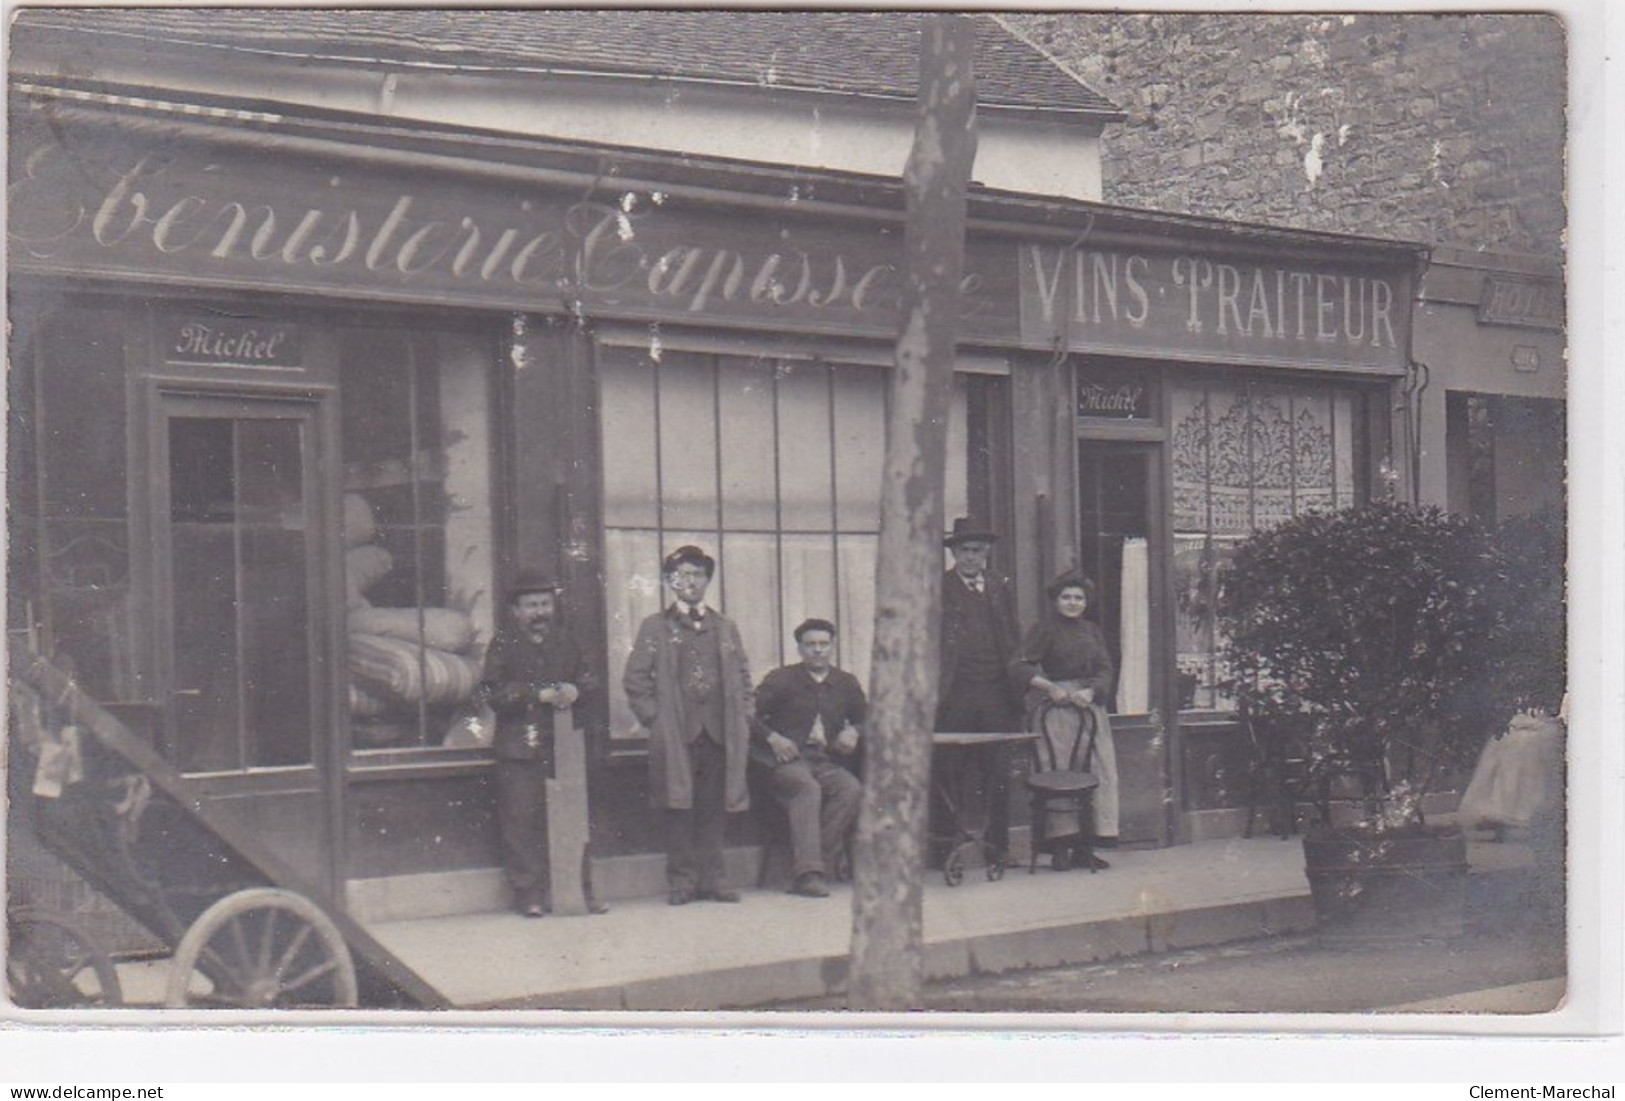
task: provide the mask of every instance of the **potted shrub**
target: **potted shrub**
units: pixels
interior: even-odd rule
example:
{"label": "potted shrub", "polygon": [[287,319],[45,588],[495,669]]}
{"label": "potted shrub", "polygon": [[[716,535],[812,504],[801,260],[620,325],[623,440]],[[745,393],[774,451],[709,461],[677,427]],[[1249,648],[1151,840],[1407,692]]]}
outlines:
{"label": "potted shrub", "polygon": [[1221,579],[1218,613],[1237,702],[1252,722],[1293,724],[1308,732],[1309,772],[1322,786],[1360,782],[1355,820],[1320,824],[1304,833],[1306,863],[1318,915],[1325,929],[1357,936],[1460,932],[1465,908],[1466,840],[1459,829],[1426,825],[1422,800],[1441,778],[1460,776],[1493,725],[1497,701],[1487,682],[1501,624],[1497,594],[1503,579],[1493,542],[1476,523],[1441,511],[1385,501],[1339,512],[1306,514],[1254,534],[1238,546]]}

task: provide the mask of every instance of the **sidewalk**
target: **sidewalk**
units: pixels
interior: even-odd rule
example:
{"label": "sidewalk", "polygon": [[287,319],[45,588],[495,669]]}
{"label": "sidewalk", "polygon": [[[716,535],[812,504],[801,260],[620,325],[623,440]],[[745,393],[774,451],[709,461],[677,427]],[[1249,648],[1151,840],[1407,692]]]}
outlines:
{"label": "sidewalk", "polygon": [[[837,888],[828,900],[804,899],[779,892],[749,891],[741,905],[698,903],[674,910],[661,898],[619,903],[608,915],[526,921],[506,914],[391,923],[374,927],[377,937],[459,1006],[639,1011],[740,1008],[840,993],[845,983],[852,916],[850,888]],[[970,873],[960,887],[950,888],[934,873],[926,881],[925,914],[926,967],[929,979],[1052,966],[1304,930],[1314,923],[1299,843],[1271,838],[1211,842],[1167,849],[1112,852],[1112,868],[1099,873],[1011,870],[997,883]]]}
{"label": "sidewalk", "polygon": [[[528,1009],[621,1011],[738,1009],[840,995],[846,979],[852,914],[850,887],[836,886],[830,899],[803,899],[779,891],[747,890],[741,904],[698,903],[672,909],[662,897],[618,902],[607,915],[526,919],[506,912],[377,923],[368,927],[377,939],[461,1009]],[[952,889],[934,872],[925,881],[926,977],[943,979],[1100,961],[1309,931],[1314,923],[1300,840],[1266,837],[1208,841],[1170,848],[1110,852],[1111,868],[1102,872],[1011,869],[996,883],[973,871]],[[1527,865],[1530,853],[1521,845],[1472,843],[1469,856],[1473,874],[1488,874]],[[131,973],[126,980],[129,1001],[148,1001],[149,977]]]}

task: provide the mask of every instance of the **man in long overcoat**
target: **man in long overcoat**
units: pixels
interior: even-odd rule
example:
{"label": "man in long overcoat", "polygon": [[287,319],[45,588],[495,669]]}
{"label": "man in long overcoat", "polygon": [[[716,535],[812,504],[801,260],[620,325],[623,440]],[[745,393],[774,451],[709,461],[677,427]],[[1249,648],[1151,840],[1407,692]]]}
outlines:
{"label": "man in long overcoat", "polygon": [[746,769],[754,707],[752,682],[738,627],[703,601],[715,571],[716,561],[697,546],[682,546],[663,559],[663,576],[674,597],[670,606],[642,621],[622,681],[632,711],[649,733],[650,796],[652,805],[666,813],[668,900],[674,906],[698,900],[738,902],[740,895],[722,886],[723,845],[727,814],[749,809]]}
{"label": "man in long overcoat", "polygon": [[[964,733],[1014,732],[1021,729],[1020,705],[1009,684],[1008,669],[1020,639],[1009,585],[988,570],[991,548],[998,537],[990,526],[962,516],[944,540],[954,563],[943,575],[940,647],[939,701],[935,724],[936,731]],[[986,806],[987,826],[984,839],[997,853],[1008,853],[1009,746],[996,744],[934,753],[930,819],[934,853],[941,856],[948,841],[962,833],[964,805],[955,805],[969,795],[979,795]]]}

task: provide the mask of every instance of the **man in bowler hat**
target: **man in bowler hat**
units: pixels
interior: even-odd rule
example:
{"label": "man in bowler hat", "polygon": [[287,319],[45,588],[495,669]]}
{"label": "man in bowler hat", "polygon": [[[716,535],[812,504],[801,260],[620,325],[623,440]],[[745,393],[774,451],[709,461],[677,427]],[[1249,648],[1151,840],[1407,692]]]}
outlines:
{"label": "man in bowler hat", "polygon": [[[1021,729],[1020,707],[1010,688],[1008,670],[1020,638],[1008,584],[988,571],[991,550],[998,537],[989,525],[961,516],[944,539],[954,564],[943,576],[940,645],[939,701],[935,719],[935,731],[965,733],[1011,732]],[[950,793],[963,795],[968,785],[983,797],[989,815],[984,840],[998,854],[1008,853],[1009,746],[995,745],[959,748],[934,754],[935,781],[931,789],[930,830],[933,840],[948,841],[961,835],[963,806],[955,807]],[[933,846],[936,857],[944,855],[940,842]]]}
{"label": "man in bowler hat", "polygon": [[749,809],[746,769],[754,710],[753,686],[738,627],[703,602],[717,563],[698,546],[685,545],[668,554],[662,562],[662,574],[674,598],[664,610],[646,618],[640,625],[622,681],[631,710],[649,733],[650,796],[653,807],[666,811],[668,903],[681,906],[697,900],[739,902],[739,892],[723,887],[723,845],[727,814]]}
{"label": "man in bowler hat", "polygon": [[541,918],[548,909],[548,848],[545,782],[554,775],[554,712],[571,707],[583,692],[597,685],[581,650],[558,616],[559,585],[547,574],[534,570],[521,570],[508,591],[508,623],[498,631],[488,648],[476,699],[491,708],[497,721],[493,738],[497,810],[505,871],[513,891],[516,909],[526,917]]}

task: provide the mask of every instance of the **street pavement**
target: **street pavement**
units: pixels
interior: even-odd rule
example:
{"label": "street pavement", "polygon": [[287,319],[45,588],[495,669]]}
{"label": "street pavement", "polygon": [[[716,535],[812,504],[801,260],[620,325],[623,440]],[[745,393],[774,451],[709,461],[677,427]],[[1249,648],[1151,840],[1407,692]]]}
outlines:
{"label": "street pavement", "polygon": [[[1313,933],[1291,934],[1079,965],[994,975],[976,975],[928,984],[922,1009],[938,1013],[1239,1014],[1462,1013],[1543,1014],[1560,1006],[1565,992],[1566,959],[1562,909],[1536,869],[1524,868],[1470,879],[1468,924],[1462,935],[1446,939],[1412,939],[1378,943],[1329,942]],[[777,1009],[828,1011],[840,1008],[839,999],[828,998],[778,1005]]]}
{"label": "street pavement", "polygon": [[1311,935],[1275,938],[1086,966],[977,978],[932,985],[923,1004],[928,1011],[991,1013],[1013,1012],[1243,1014],[1410,1012],[1545,1013],[1558,1007],[1563,998],[1565,965],[1561,940],[1511,952],[1505,936],[1471,932],[1448,942],[1328,947]]}

